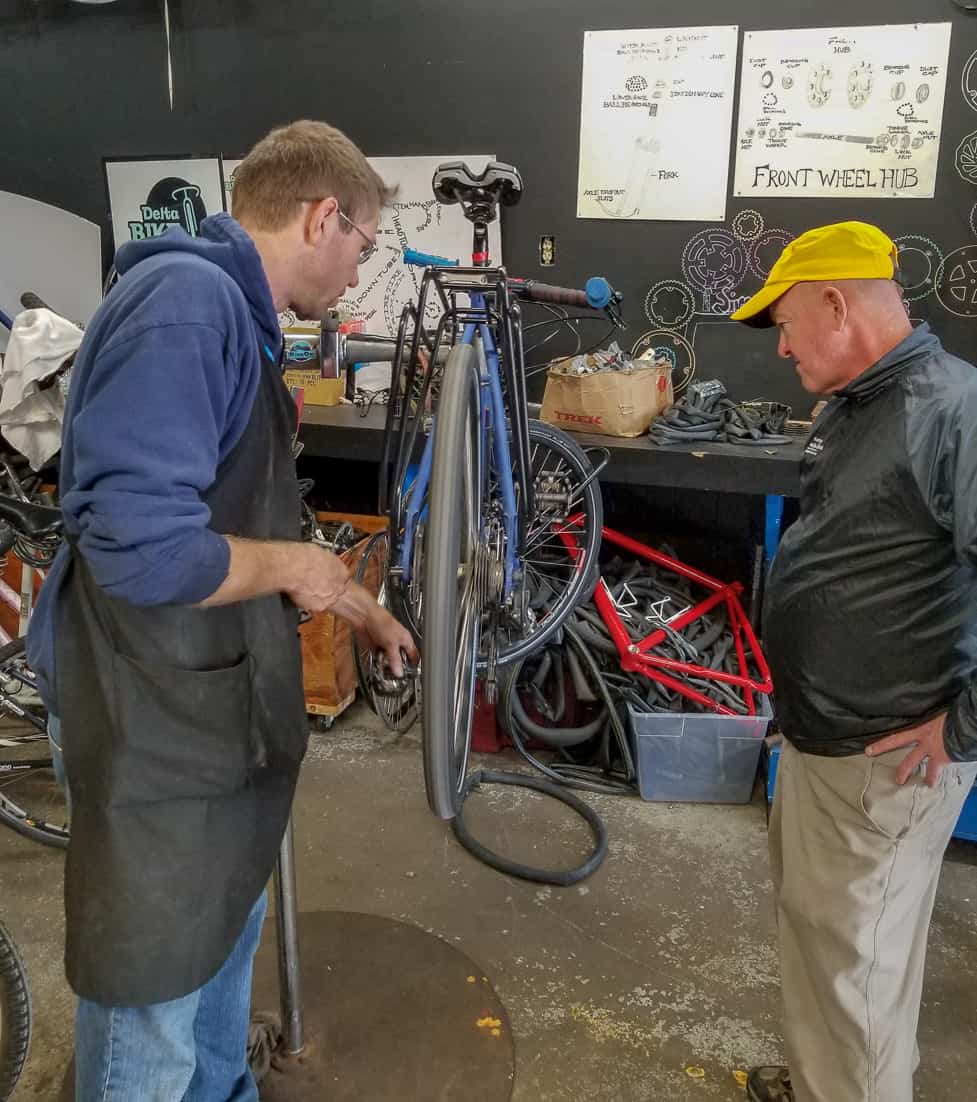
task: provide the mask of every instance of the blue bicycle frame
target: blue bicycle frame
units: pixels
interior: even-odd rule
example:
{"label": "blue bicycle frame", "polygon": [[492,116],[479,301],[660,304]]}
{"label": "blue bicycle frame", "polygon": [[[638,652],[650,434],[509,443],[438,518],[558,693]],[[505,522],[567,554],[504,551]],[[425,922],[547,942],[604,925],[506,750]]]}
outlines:
{"label": "blue bicycle frame", "polygon": [[[481,407],[482,455],[487,454],[488,436],[491,441],[502,505],[506,544],[504,579],[504,595],[509,598],[520,579],[518,552],[518,513],[507,430],[498,353],[488,320],[488,312],[483,295],[472,295],[472,310],[485,312],[486,322],[479,324],[470,321],[465,327],[461,343],[475,346],[479,354]],[[413,484],[404,519],[404,536],[400,548],[399,564],[406,584],[410,583],[413,540],[418,522],[426,506],[426,497],[429,485],[437,421],[435,417],[425,444],[420,466]],[[480,338],[480,346],[475,341],[476,329]],[[487,478],[487,468],[482,475]]]}

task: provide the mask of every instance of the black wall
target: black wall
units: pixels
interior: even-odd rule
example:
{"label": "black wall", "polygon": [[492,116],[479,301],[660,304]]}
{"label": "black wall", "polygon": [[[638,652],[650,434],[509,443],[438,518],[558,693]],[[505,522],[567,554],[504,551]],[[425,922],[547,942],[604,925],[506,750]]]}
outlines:
{"label": "black wall", "polygon": [[[430,154],[461,149],[490,150],[521,168],[527,189],[522,205],[506,215],[506,264],[515,273],[576,285],[589,274],[604,273],[625,292],[630,341],[651,327],[644,315],[644,295],[660,279],[681,277],[681,250],[700,225],[576,220],[575,212],[583,31],[591,29],[740,23],[742,30],[953,20],[954,26],[940,177],[936,200],[782,200],[763,203],[729,201],[728,223],[745,207],[759,208],[768,226],[797,232],[824,222],[855,218],[878,222],[892,234],[924,234],[948,252],[976,239],[970,222],[977,191],[955,173],[954,150],[977,123],[960,92],[961,69],[977,46],[977,21],[947,0],[876,0],[776,3],[771,0],[586,0],[359,0],[355,3],[315,3],[310,0],[169,0],[175,104],[168,106],[162,0],[122,0],[100,7],[55,0],[0,0],[0,96],[4,121],[0,155],[0,187],[56,204],[103,224],[107,253],[111,240],[101,163],[105,156],[241,153],[273,125],[297,117],[321,117],[348,131],[370,155]],[[810,406],[787,367],[775,360],[772,336],[723,325],[706,327],[696,339],[699,377],[722,376],[739,397],[782,397],[804,412]],[[955,318],[932,296],[914,308],[914,316],[934,321],[950,350],[977,359],[977,322]],[[556,234],[558,263],[553,269],[539,269],[536,242],[542,233]]]}

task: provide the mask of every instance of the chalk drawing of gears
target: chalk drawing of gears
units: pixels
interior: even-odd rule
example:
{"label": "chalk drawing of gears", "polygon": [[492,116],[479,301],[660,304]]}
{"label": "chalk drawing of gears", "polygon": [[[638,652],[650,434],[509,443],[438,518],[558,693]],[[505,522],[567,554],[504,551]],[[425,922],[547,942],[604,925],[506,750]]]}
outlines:
{"label": "chalk drawing of gears", "polygon": [[973,110],[977,111],[977,51],[969,59],[964,68],[962,76],[962,93],[967,103]]}
{"label": "chalk drawing of gears", "polygon": [[655,329],[642,334],[635,342],[631,350],[632,358],[637,359],[646,353],[651,352],[652,358],[668,362],[672,368],[673,393],[677,396],[686,388],[695,375],[696,369],[696,355],[692,344],[682,334],[666,329]]}
{"label": "chalk drawing of gears", "polygon": [[764,232],[758,237],[749,243],[747,249],[748,268],[759,278],[765,281],[786,246],[794,239],[794,235],[783,229],[771,229]]}
{"label": "chalk drawing of gears", "polygon": [[893,239],[899,251],[900,280],[903,287],[905,302],[910,303],[922,301],[932,293],[935,287],[936,278],[944,259],[943,251],[934,241],[925,236],[909,234]]}
{"label": "chalk drawing of gears", "polygon": [[749,209],[738,213],[732,223],[732,231],[737,239],[744,242],[751,241],[759,237],[765,227],[763,216],[757,211]]}
{"label": "chalk drawing of gears", "polygon": [[859,109],[867,103],[871,95],[874,85],[874,71],[871,63],[863,61],[852,67],[849,73],[847,85],[849,103],[852,108]]}
{"label": "chalk drawing of gears", "polygon": [[977,204],[975,204],[970,215],[970,225],[973,233],[977,237]]}
{"label": "chalk drawing of gears", "polygon": [[956,167],[959,174],[965,181],[977,185],[977,131],[965,137],[958,147],[956,154]]}
{"label": "chalk drawing of gears", "polygon": [[693,290],[680,280],[668,279],[656,283],[648,293],[645,299],[645,311],[650,323],[672,330],[682,329],[693,316],[696,308],[696,299]]}
{"label": "chalk drawing of gears", "polygon": [[809,105],[814,108],[823,107],[831,97],[833,89],[833,74],[831,69],[822,63],[813,67],[808,81],[807,96]]}
{"label": "chalk drawing of gears", "polygon": [[967,245],[947,255],[936,276],[936,294],[943,306],[949,311],[957,316],[967,318],[977,318],[977,245]]}
{"label": "chalk drawing of gears", "polygon": [[686,282],[702,295],[702,313],[726,313],[726,304],[742,283],[748,272],[746,246],[726,229],[707,229],[697,234],[688,242],[683,253],[682,270]]}

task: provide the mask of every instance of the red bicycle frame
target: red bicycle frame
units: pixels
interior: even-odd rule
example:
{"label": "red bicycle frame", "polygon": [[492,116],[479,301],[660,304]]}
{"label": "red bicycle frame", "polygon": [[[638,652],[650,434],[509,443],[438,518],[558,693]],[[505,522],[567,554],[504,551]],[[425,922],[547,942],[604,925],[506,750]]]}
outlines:
{"label": "red bicycle frame", "polygon": [[[769,694],[773,687],[768,665],[740,601],[742,586],[738,583],[727,584],[605,526],[601,531],[604,540],[644,560],[662,567],[703,587],[710,595],[667,622],[668,628],[678,632],[725,602],[737,657],[738,673],[729,673],[666,657],[654,651],[669,637],[664,625],[637,642],[633,641],[604,579],[600,578],[594,597],[597,608],[619,653],[621,668],[628,673],[639,673],[696,702],[705,709],[725,715],[737,715],[735,711],[671,675],[676,674],[724,683],[741,690],[748,715],[756,715],[755,693]],[[583,525],[582,513],[569,518],[557,533],[570,553],[580,552],[572,529]],[[759,679],[750,675],[750,659],[758,672]]]}

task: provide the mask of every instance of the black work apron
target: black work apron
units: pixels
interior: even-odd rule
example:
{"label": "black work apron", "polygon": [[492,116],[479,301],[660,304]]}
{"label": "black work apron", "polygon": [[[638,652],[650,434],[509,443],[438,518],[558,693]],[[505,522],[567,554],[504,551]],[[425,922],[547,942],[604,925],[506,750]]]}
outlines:
{"label": "black work apron", "polygon": [[[73,810],[66,874],[66,976],[77,995],[111,1006],[140,1006],[185,996],[211,979],[228,956],[274,867],[308,737],[295,606],[278,594],[214,608],[175,606],[139,607],[106,594],[94,583],[82,554],[75,548],[58,608],[57,673],[65,760]],[[213,512],[210,527],[217,532],[254,539],[299,540],[300,502],[291,445],[297,412],[276,364],[265,362],[249,425],[202,498]]]}

